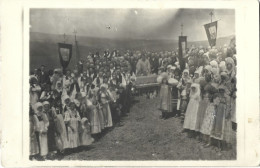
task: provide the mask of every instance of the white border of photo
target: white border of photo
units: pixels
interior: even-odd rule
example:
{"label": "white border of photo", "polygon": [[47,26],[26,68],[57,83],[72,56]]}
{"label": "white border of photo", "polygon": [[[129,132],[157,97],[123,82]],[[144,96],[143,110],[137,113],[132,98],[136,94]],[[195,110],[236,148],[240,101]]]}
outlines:
{"label": "white border of photo", "polygon": [[[1,138],[2,166],[7,167],[50,166],[153,166],[251,166],[259,166],[260,158],[259,104],[259,21],[259,6],[258,1],[253,0],[241,1],[243,0],[223,1],[205,1],[199,0],[185,1],[150,1],[144,0],[140,1],[134,0],[123,0],[125,1],[113,0],[108,1],[86,0],[79,0],[75,1],[71,0],[62,1],[56,0],[41,0],[37,1],[29,0],[25,1],[13,0],[3,0],[1,6],[1,69],[1,91]],[[215,161],[185,160],[159,161],[74,161],[29,161],[29,154],[29,71],[29,8],[158,8],[162,9],[169,8],[220,8],[235,9],[236,17],[236,22],[237,66],[237,114],[238,127],[237,138],[237,160]]]}

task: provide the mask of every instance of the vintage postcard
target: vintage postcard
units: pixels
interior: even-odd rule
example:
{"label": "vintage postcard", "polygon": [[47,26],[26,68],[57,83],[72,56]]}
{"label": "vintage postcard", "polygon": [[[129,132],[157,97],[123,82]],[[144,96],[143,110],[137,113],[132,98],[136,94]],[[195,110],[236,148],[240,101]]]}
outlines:
{"label": "vintage postcard", "polygon": [[259,123],[259,36],[258,3],[254,1],[175,1],[53,1],[29,1],[19,2],[14,0],[2,2],[2,63],[3,67],[2,94],[2,164],[7,167],[50,166],[255,166],[259,165],[260,140]]}

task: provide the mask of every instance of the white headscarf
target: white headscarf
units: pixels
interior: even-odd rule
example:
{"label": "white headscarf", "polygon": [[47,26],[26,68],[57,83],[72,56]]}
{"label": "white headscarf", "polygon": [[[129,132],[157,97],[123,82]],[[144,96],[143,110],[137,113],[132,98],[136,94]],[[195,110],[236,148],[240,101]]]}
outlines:
{"label": "white headscarf", "polygon": [[191,86],[192,89],[194,86],[195,90],[196,91],[192,91],[191,89],[190,94],[190,98],[195,99],[197,99],[199,102],[200,98],[200,85],[196,83],[193,83]]}
{"label": "white headscarf", "polygon": [[38,102],[34,104],[34,111],[36,114],[39,113],[38,108],[43,106],[44,105],[40,102]]}
{"label": "white headscarf", "polygon": [[221,61],[219,65],[219,71],[221,72],[226,71],[226,62],[225,61]]}

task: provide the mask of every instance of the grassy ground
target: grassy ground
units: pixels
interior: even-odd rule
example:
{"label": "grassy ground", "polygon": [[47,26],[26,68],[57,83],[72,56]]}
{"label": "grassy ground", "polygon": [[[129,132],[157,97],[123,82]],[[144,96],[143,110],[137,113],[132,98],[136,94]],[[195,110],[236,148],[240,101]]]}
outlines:
{"label": "grassy ground", "polygon": [[160,113],[158,109],[158,98],[154,99],[147,99],[144,97],[136,97],[137,103],[132,108],[130,113],[122,119],[123,126],[119,127],[115,127],[105,133],[105,135],[86,149],[82,150],[83,151],[73,153],[64,157],[63,160],[226,160],[235,159],[236,157],[235,151],[223,151],[221,156],[218,156],[216,151],[212,147],[208,148],[205,148],[195,139],[187,137],[186,133],[181,133],[182,129],[182,125],[179,118],[171,118],[164,120],[159,119]]}

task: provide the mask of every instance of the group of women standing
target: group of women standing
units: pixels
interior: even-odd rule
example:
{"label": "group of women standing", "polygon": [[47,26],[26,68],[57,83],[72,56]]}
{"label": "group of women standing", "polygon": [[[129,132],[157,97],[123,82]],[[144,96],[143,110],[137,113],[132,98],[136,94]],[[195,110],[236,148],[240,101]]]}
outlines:
{"label": "group of women standing", "polygon": [[[47,77],[47,80],[42,81],[43,77],[40,76],[45,72],[31,75],[30,80],[30,155],[31,159],[47,159],[52,158],[55,156],[61,156],[65,153],[74,151],[82,147],[80,146],[88,146],[96,139],[100,138],[101,134],[105,129],[113,126],[113,121],[119,116],[120,110],[124,104],[119,101],[119,96],[123,101],[122,92],[126,95],[126,93],[118,90],[126,90],[129,83],[124,86],[116,79],[117,75],[116,76],[117,70],[113,74],[111,79],[101,73],[95,76],[90,73],[78,73],[76,69],[72,74],[69,70],[65,74],[59,69],[55,69],[54,74]],[[129,98],[127,102],[131,102]]]}
{"label": "group of women standing", "polygon": [[[204,62],[196,67],[195,71],[191,72],[190,67],[194,65],[187,63],[186,68],[181,74],[178,64],[174,65],[169,65],[165,72],[162,72],[158,78],[158,81],[161,82],[161,102],[162,118],[166,119],[164,115],[173,113],[177,114],[181,113],[181,117],[183,122],[183,132],[188,132],[188,136],[197,138],[199,142],[203,142],[204,147],[215,145],[218,152],[221,156],[221,150],[225,149],[229,149],[236,146],[236,134],[235,136],[237,122],[236,121],[236,60],[235,55],[227,57],[223,57],[223,55],[219,55],[214,57],[209,57],[205,54],[200,56],[204,58]],[[192,55],[189,59],[190,61],[193,57]],[[174,97],[178,100],[177,101],[173,99]],[[203,53],[202,49],[199,53]],[[178,91],[176,93],[176,87]]]}

